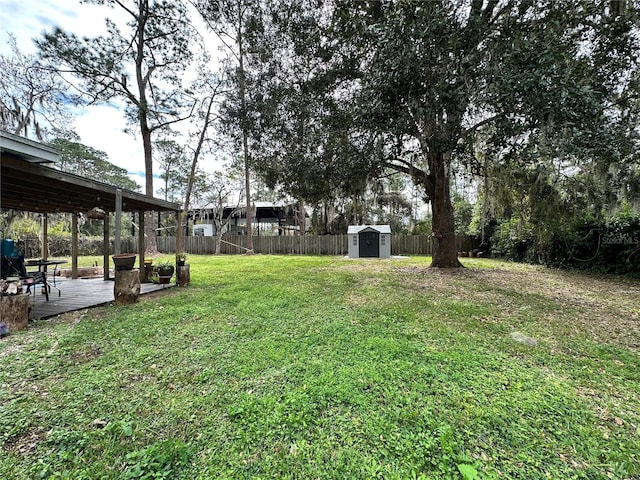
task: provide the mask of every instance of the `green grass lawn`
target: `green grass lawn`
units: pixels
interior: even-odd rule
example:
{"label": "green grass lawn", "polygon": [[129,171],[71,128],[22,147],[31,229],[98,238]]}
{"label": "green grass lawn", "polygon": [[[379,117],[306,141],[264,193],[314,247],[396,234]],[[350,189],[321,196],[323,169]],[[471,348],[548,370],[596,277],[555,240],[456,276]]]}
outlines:
{"label": "green grass lawn", "polygon": [[[190,257],[192,286],[145,297],[132,307],[104,307],[51,319],[0,341],[0,478],[144,479],[276,478],[319,479],[491,479],[640,478],[640,283],[627,279],[596,276],[479,259],[466,259],[467,269],[448,272],[427,269],[429,259],[351,260],[335,257],[254,256]],[[517,332],[530,344],[513,340]]]}

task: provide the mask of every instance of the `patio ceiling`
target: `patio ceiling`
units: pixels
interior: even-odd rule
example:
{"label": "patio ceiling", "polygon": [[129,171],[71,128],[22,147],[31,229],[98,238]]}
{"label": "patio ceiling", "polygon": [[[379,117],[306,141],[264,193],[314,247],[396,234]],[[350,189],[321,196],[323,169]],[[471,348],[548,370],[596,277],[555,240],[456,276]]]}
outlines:
{"label": "patio ceiling", "polygon": [[[47,146],[12,135],[0,131],[0,208],[43,213],[70,212],[86,212],[97,206],[108,212],[115,212],[116,206],[117,187],[90,179],[62,172],[43,165],[59,158],[59,154]],[[122,211],[128,212],[141,211],[178,211],[180,205],[128,190],[120,189],[122,196]]]}

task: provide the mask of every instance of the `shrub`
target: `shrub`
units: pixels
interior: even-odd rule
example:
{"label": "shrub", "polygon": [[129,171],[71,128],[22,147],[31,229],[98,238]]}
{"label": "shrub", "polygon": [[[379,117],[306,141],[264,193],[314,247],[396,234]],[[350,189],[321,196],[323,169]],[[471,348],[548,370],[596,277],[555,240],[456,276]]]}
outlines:
{"label": "shrub", "polygon": [[556,229],[540,227],[533,229],[514,218],[500,224],[491,237],[492,255],[511,260],[542,264],[550,266],[589,269],[603,273],[630,274],[640,275],[640,215],[635,214],[627,208],[608,218],[599,219],[590,214],[586,214],[581,218],[562,229]]}

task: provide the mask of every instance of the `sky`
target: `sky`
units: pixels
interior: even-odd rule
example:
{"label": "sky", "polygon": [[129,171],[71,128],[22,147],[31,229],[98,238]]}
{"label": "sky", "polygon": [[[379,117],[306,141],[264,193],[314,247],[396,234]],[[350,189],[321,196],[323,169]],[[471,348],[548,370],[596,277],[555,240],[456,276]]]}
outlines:
{"label": "sky", "polygon": [[[33,39],[41,36],[42,32],[49,31],[57,26],[79,35],[95,36],[105,32],[105,17],[107,13],[115,20],[113,16],[116,11],[103,6],[88,4],[81,4],[79,0],[0,0],[0,53],[11,53],[8,46],[9,34],[15,35],[20,50],[25,53],[37,53]],[[82,143],[107,153],[110,162],[127,170],[130,177],[140,185],[144,186],[144,157],[140,135],[135,137],[123,132],[127,125],[122,111],[117,104],[85,107],[78,111],[79,115],[75,119],[73,128],[80,137]],[[158,167],[154,165],[154,176],[158,175]]]}

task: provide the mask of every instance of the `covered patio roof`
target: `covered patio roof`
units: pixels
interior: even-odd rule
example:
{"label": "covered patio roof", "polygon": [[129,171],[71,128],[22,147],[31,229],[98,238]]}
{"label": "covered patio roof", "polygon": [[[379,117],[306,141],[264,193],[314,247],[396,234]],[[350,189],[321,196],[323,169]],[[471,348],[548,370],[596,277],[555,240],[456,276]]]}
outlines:
{"label": "covered patio roof", "polygon": [[151,211],[176,211],[180,209],[179,205],[94,180],[62,172],[46,165],[60,160],[59,153],[47,146],[0,130],[0,208],[43,213],[76,212],[86,212],[97,206],[107,212],[115,212],[118,189],[122,196],[121,210],[128,212]]}

